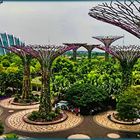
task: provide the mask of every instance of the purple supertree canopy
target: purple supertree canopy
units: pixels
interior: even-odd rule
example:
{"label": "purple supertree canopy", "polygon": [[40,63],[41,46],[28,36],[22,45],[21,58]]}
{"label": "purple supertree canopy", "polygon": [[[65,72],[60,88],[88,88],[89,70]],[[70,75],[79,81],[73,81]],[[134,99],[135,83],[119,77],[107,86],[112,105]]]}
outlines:
{"label": "purple supertree canopy", "polygon": [[136,36],[138,38],[140,38],[140,1],[138,0],[126,0],[122,1],[116,0],[112,0],[110,4],[104,3],[94,7],[91,9],[90,10],[88,14],[92,17],[98,20],[108,23],[112,24],[121,28]]}
{"label": "purple supertree canopy", "polygon": [[107,47],[108,47],[114,42],[119,39],[123,38],[125,36],[93,36],[92,38],[96,39],[100,41]]}
{"label": "purple supertree canopy", "polygon": [[76,50],[81,47],[87,44],[85,43],[63,43],[64,45],[71,46],[71,45],[74,46],[73,50]]}
{"label": "purple supertree canopy", "polygon": [[21,49],[19,49],[24,47],[22,46],[17,47],[19,46],[14,46],[10,47],[1,47],[8,50],[14,53],[23,58],[27,56],[28,54],[24,51]]}
{"label": "purple supertree canopy", "polygon": [[15,46],[17,49],[22,51],[29,55],[30,55],[35,58],[37,58],[37,59],[42,61],[43,60],[53,60],[57,57],[65,52],[75,48],[75,46],[74,45],[64,46],[48,45],[29,45],[27,46],[22,47],[20,46]]}
{"label": "purple supertree canopy", "polygon": [[136,59],[140,58],[140,46],[134,45],[131,45],[127,46],[110,46],[110,48],[106,48],[105,46],[100,47],[102,46],[96,47],[98,48],[105,51],[110,54],[116,57],[119,61],[126,60],[128,63],[131,62]]}
{"label": "purple supertree canopy", "polygon": [[95,48],[101,45],[99,44],[93,44],[89,45],[91,44],[87,44],[83,46],[85,48],[90,51],[91,51]]}

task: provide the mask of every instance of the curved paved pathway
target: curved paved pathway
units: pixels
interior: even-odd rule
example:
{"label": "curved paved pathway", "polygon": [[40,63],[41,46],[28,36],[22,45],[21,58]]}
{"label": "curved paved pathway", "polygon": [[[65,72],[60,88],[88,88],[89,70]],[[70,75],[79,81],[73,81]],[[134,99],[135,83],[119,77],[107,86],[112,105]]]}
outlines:
{"label": "curved paved pathway", "polygon": [[[13,115],[17,114],[23,111],[23,112],[26,111],[28,112],[28,106],[16,106],[16,108],[13,104],[11,109],[11,104],[9,107],[8,103],[2,101],[8,101],[8,99],[4,100],[1,100],[0,103],[1,107],[0,108],[0,113],[2,108],[3,112],[5,112],[0,115],[0,120],[4,123],[6,119],[6,121],[7,123],[3,124],[5,125],[5,133],[15,133],[24,137],[24,136],[38,138],[67,138],[71,135],[80,134],[88,135],[91,138],[106,138],[110,136],[109,133],[117,134],[122,138],[138,138],[138,135],[140,135],[140,132],[122,131],[124,129],[110,129],[110,127],[106,127],[103,125],[102,125],[100,121],[104,121],[101,119],[104,118],[102,112],[100,115],[103,117],[98,117],[99,119],[98,123],[96,119],[98,115],[93,119],[93,116],[84,116],[84,120],[78,123],[77,125],[73,126],[72,126],[74,122],[69,122],[68,125],[71,124],[71,127],[68,128],[67,125],[67,123],[65,123],[64,127],[66,126],[67,128],[59,129],[57,132],[57,128],[53,127],[48,127],[51,129],[44,128],[39,134],[37,131],[38,128],[36,126],[34,132],[28,130],[28,132],[26,131],[27,125],[23,126],[20,125],[19,121],[20,123],[21,118],[12,122],[10,118],[12,117],[13,119]],[[78,116],[73,115],[70,114],[72,119]],[[19,129],[18,131],[18,126],[22,126],[21,127],[21,132]],[[29,106],[30,109],[33,109],[34,106]],[[10,123],[13,123],[10,125],[9,126],[8,120],[9,118]],[[37,109],[36,105],[34,109]],[[10,126],[14,124],[15,126]],[[77,120],[74,121],[77,123]],[[32,127],[28,128],[31,129]],[[106,121],[106,116],[105,119]],[[63,131],[58,131],[61,130]],[[17,122],[18,120],[18,124]],[[25,132],[24,130],[25,128]],[[24,108],[24,111],[23,110]],[[42,132],[44,133],[41,133]],[[111,136],[112,138],[112,135]],[[114,138],[114,135],[113,136]]]}
{"label": "curved paved pathway", "polygon": [[14,130],[31,132],[50,132],[66,130],[77,126],[78,125],[83,121],[83,117],[77,116],[71,113],[67,113],[68,117],[64,122],[56,124],[50,125],[34,125],[26,123],[22,118],[23,118],[23,116],[35,110],[36,109],[29,109],[31,110],[26,110],[15,113],[10,116],[6,119],[6,124]]}
{"label": "curved paved pathway", "polygon": [[3,108],[14,109],[25,109],[38,108],[39,106],[39,104],[33,105],[24,106],[16,105],[11,104],[10,101],[14,98],[9,98],[7,99],[1,100],[0,102],[0,106],[5,107]]}
{"label": "curved paved pathway", "polygon": [[100,125],[104,127],[116,130],[127,131],[136,132],[140,132],[140,124],[134,125],[126,125],[115,123],[111,121],[107,118],[107,115],[113,112],[114,111],[110,111],[102,113],[101,113],[93,117],[93,120],[99,124]]}

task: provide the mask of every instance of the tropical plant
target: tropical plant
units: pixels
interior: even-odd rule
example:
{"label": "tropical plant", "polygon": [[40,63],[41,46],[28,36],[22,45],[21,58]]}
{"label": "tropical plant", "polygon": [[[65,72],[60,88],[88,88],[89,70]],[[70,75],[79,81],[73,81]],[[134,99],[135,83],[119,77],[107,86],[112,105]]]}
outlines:
{"label": "tropical plant", "polygon": [[6,49],[7,49],[12,52],[19,56],[21,58],[23,65],[23,77],[22,88],[22,92],[21,99],[24,100],[25,100],[29,98],[29,94],[31,94],[31,90],[30,87],[31,89],[30,78],[30,64],[32,57],[31,59],[31,55],[26,54],[24,51],[19,49],[20,47],[24,47],[22,46],[17,47],[19,46],[14,46],[12,47],[2,47]]}
{"label": "tropical plant", "polygon": [[77,83],[73,85],[68,89],[67,89],[65,97],[65,99],[69,101],[69,103],[75,106],[77,106],[81,108],[90,108],[91,106],[93,107],[94,105],[99,106],[101,106],[103,102],[107,100],[110,97],[107,94],[107,93],[104,89],[100,88],[100,86],[97,87],[87,83],[86,84],[82,83],[82,84]]}
{"label": "tropical plant", "polygon": [[134,66],[139,58],[140,56],[140,46],[135,45],[132,45],[128,46],[111,46],[111,47],[107,49],[104,47],[97,47],[99,48],[103,50],[104,50],[112,55],[117,58],[119,62],[121,67],[122,77],[122,84],[123,90],[127,89],[127,87],[131,86],[132,82],[132,73]]}
{"label": "tropical plant", "polygon": [[5,140],[14,139],[15,140],[19,138],[19,136],[17,134],[13,133],[7,133],[9,134],[5,134]]}
{"label": "tropical plant", "polygon": [[55,73],[60,73],[60,71],[62,75],[65,75],[65,72],[63,74],[63,70],[64,71],[68,72],[67,73],[75,71],[73,70],[74,68],[74,62],[65,57],[59,57],[53,62],[52,67],[52,72]]}
{"label": "tropical plant", "polygon": [[117,109],[119,118],[121,118],[123,120],[127,119],[128,120],[133,120],[139,118],[140,118],[140,86],[136,86],[138,87],[132,87],[125,91],[123,94],[119,95],[118,99],[117,100]]}
{"label": "tropical plant", "polygon": [[15,90],[16,91],[18,92],[19,89],[21,89],[22,81],[21,83],[22,79],[22,74],[21,70],[17,67],[16,67],[11,66],[3,69],[6,69],[2,71],[0,75],[0,91],[4,93],[6,93],[7,88],[12,88],[13,94]]}

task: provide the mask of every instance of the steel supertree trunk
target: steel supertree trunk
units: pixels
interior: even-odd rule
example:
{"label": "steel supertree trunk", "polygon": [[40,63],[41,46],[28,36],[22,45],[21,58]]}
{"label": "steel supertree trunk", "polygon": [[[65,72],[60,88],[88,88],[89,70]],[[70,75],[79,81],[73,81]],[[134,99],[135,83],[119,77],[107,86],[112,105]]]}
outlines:
{"label": "steel supertree trunk", "polygon": [[88,59],[91,60],[91,54],[93,49],[101,45],[97,44],[96,46],[96,44],[90,45],[85,44],[87,45],[82,46],[88,50]]}
{"label": "steel supertree trunk", "polygon": [[124,88],[125,90],[128,86],[129,88],[132,84],[132,72],[134,64],[136,63],[133,63],[133,65],[131,65],[124,60],[125,61],[120,61],[120,63],[122,71],[122,85]]}
{"label": "steel supertree trunk", "polygon": [[77,50],[78,48],[74,49],[73,50],[73,60],[76,61],[77,57]]}
{"label": "steel supertree trunk", "polygon": [[28,58],[26,62],[25,59],[22,59],[23,65],[24,66],[23,69],[24,69],[23,74],[23,80],[22,89],[22,93],[21,97],[24,101],[24,99],[28,99],[30,94],[31,94],[31,88],[30,73],[30,63],[31,59],[29,57],[29,60]]}
{"label": "steel supertree trunk", "polygon": [[51,64],[47,65],[46,64],[41,62],[42,76],[42,93],[40,99],[40,103],[39,110],[40,114],[44,115],[43,116],[49,113],[50,111],[51,113],[52,107],[51,101],[50,86],[51,70]]}

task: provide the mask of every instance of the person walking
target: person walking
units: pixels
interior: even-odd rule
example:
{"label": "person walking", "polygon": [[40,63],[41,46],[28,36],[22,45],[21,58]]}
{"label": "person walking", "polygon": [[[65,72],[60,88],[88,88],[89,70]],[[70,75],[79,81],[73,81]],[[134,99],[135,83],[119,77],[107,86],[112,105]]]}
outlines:
{"label": "person walking", "polygon": [[77,108],[77,106],[74,110],[74,111],[77,117],[80,113],[80,108]]}

